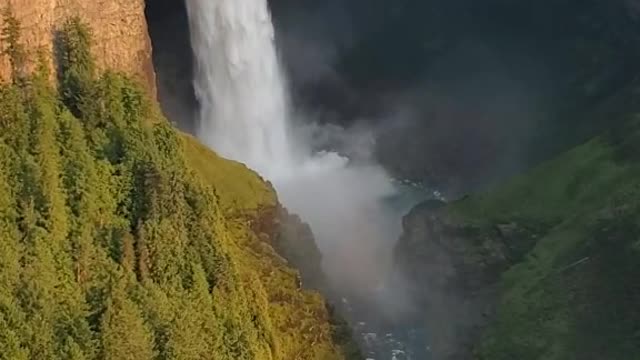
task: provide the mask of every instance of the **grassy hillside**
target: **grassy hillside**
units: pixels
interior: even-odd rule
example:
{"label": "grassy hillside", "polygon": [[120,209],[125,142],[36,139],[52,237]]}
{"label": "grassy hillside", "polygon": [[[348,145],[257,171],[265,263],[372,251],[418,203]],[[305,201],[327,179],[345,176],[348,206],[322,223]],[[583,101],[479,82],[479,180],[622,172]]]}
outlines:
{"label": "grassy hillside", "polygon": [[89,52],[91,33],[79,20],[70,20],[60,34],[58,89],[52,88],[45,60],[34,72],[26,70],[25,59],[36,54],[20,46],[19,23],[7,12],[4,19],[3,52],[12,59],[13,79],[0,86],[0,288],[0,360],[39,359],[232,359],[345,359],[337,333],[344,329],[334,325],[324,300],[317,294],[300,290],[297,275],[274,250],[253,232],[247,219],[258,216],[261,209],[276,206],[277,197],[269,185],[242,165],[220,158],[188,136],[177,132],[160,116],[156,106],[137,85],[118,73],[96,74]]}
{"label": "grassy hillside", "polygon": [[639,151],[640,126],[632,120],[627,125],[584,144],[483,195],[473,196],[452,204],[447,212],[455,222],[485,229],[487,234],[501,224],[508,224],[516,235],[484,241],[505,241],[512,267],[501,276],[499,305],[496,318],[485,332],[483,339],[476,348],[476,358],[486,360],[594,359],[624,360],[640,358],[640,281],[640,161]]}

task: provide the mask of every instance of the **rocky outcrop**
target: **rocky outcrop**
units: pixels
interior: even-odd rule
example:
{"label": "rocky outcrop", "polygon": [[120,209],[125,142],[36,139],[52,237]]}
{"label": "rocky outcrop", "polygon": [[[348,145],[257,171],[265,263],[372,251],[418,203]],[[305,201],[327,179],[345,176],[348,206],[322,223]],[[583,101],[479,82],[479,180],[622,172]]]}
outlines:
{"label": "rocky outcrop", "polygon": [[310,288],[320,290],[327,290],[326,277],[322,268],[322,255],[316,243],[311,227],[301,219],[298,215],[289,213],[286,209],[281,207],[278,210],[276,219],[277,231],[272,240],[273,247],[284,257],[289,261],[291,265],[300,271],[303,284],[306,288]]}
{"label": "rocky outcrop", "polygon": [[480,334],[481,330],[492,316],[496,299],[495,287],[499,274],[509,266],[511,254],[498,228],[488,229],[459,223],[447,215],[445,204],[439,201],[428,201],[414,208],[403,220],[404,232],[395,250],[396,261],[402,274],[406,277],[410,286],[410,291],[432,333],[429,341],[434,359],[470,359],[473,346]]}
{"label": "rocky outcrop", "polygon": [[[144,12],[145,4],[144,0],[98,0],[94,1],[80,0],[0,0],[0,9],[5,9],[10,6],[15,16],[22,24],[22,41],[27,49],[43,49],[49,54],[55,54],[56,35],[62,23],[71,17],[79,17],[93,29],[93,53],[98,67],[103,70],[108,69],[122,71],[141,80],[151,92],[155,93],[155,78],[151,55],[152,51]],[[7,80],[10,76],[10,67],[7,59],[1,59],[0,64],[0,78]],[[55,66],[55,56],[47,56],[51,61],[51,67]]]}
{"label": "rocky outcrop", "polygon": [[307,289],[321,290],[327,290],[326,276],[322,267],[322,255],[318,247],[313,233],[310,226],[297,215],[291,213],[281,205],[262,207],[254,218],[249,218],[249,222],[254,233],[265,242],[272,246],[278,255],[291,266],[299,271],[298,285]]}

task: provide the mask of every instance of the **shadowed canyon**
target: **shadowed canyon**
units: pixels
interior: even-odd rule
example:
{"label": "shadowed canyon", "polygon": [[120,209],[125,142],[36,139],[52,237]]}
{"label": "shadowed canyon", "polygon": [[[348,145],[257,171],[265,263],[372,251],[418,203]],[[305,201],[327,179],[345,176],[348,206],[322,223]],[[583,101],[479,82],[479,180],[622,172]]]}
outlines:
{"label": "shadowed canyon", "polygon": [[0,0],[2,12],[0,110],[0,244],[5,250],[0,256],[0,359],[50,359],[491,360],[635,359],[640,357],[640,287],[640,207],[639,178],[640,3],[636,0],[539,1],[405,0],[101,0]]}

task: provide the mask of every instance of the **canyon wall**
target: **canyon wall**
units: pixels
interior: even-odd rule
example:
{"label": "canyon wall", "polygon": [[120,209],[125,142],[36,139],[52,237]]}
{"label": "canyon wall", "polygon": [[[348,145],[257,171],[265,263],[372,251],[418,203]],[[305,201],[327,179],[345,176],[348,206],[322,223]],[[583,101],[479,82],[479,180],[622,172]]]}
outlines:
{"label": "canyon wall", "polygon": [[[71,17],[78,16],[93,29],[93,53],[99,68],[120,70],[136,77],[144,83],[151,92],[155,92],[155,76],[151,56],[152,51],[144,12],[145,6],[144,0],[98,0],[94,1],[82,0],[0,0],[0,9],[5,9],[10,6],[16,17],[23,24],[22,39],[27,49],[43,49],[50,54],[54,54],[56,32],[64,21]],[[8,79],[10,75],[10,67],[7,59],[0,59],[0,78]],[[55,56],[50,56],[54,67]],[[5,45],[0,42],[3,49]]]}
{"label": "canyon wall", "polygon": [[411,293],[422,311],[425,324],[436,330],[428,339],[435,359],[451,360],[572,359],[640,359],[640,343],[637,338],[640,313],[636,310],[640,295],[637,279],[640,275],[640,248],[637,235],[640,230],[637,220],[640,215],[640,191],[638,184],[640,125],[632,120],[623,126],[612,126],[608,132],[526,172],[487,192],[472,195],[447,204],[431,201],[418,205],[403,220],[404,232],[395,250],[397,266],[409,281]]}

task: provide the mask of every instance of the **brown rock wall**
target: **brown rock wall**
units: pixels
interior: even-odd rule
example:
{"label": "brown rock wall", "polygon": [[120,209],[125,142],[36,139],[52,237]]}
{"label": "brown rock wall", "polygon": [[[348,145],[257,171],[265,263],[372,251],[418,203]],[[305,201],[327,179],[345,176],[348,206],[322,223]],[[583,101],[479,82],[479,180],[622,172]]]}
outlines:
{"label": "brown rock wall", "polygon": [[[4,9],[10,4],[16,17],[22,24],[22,41],[28,50],[41,49],[53,55],[56,31],[70,17],[78,16],[90,26],[93,32],[94,45],[93,50],[97,64],[100,69],[112,69],[122,71],[134,76],[143,82],[155,94],[155,78],[151,56],[151,44],[144,12],[145,4],[144,0],[0,0],[0,9]],[[4,58],[0,60],[0,78],[7,80],[10,76],[10,68],[8,59]],[[50,56],[52,66],[54,66],[54,56]]]}

